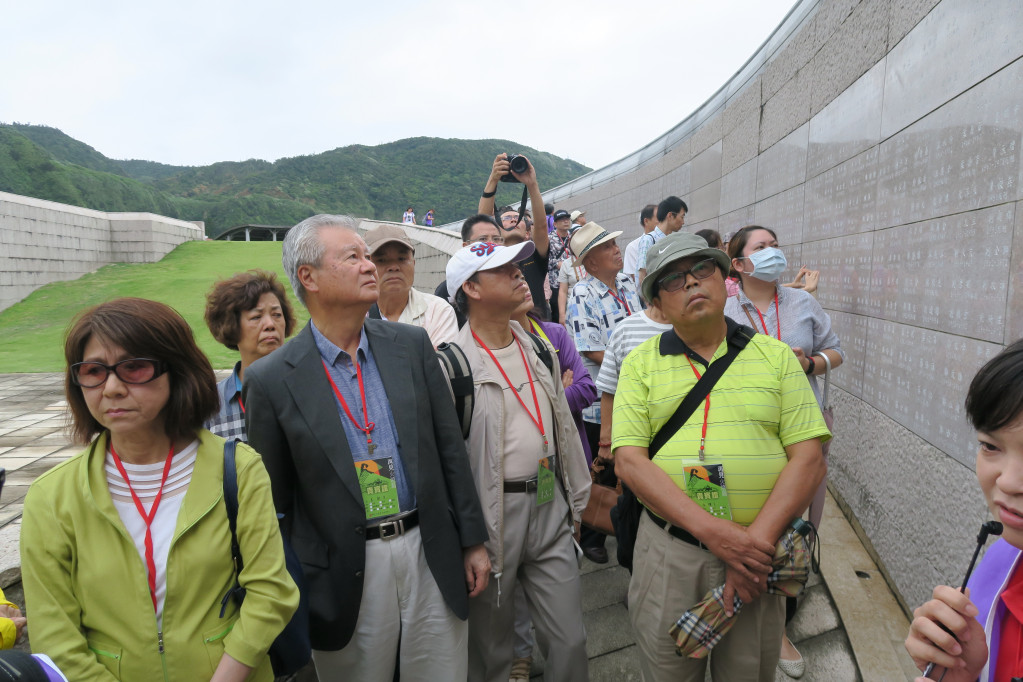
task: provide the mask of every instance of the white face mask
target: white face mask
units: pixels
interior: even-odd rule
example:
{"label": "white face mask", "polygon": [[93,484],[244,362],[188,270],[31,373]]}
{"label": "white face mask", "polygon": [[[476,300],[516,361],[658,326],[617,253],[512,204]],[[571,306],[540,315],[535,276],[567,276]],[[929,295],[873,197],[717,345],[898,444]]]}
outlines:
{"label": "white face mask", "polygon": [[768,247],[757,251],[747,258],[752,262],[754,269],[750,275],[766,282],[776,282],[787,267],[787,261],[783,252],[776,247]]}

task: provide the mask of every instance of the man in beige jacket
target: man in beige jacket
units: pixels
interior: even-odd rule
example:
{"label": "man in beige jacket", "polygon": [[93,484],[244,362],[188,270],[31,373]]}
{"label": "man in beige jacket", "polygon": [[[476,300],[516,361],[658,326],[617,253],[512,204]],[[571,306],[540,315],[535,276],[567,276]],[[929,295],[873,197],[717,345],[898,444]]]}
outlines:
{"label": "man in beige jacket", "polygon": [[489,536],[486,544],[493,573],[488,587],[469,604],[469,681],[508,681],[513,657],[511,633],[514,622],[513,594],[517,583],[522,585],[544,657],[546,679],[566,682],[588,680],[578,561],[573,537],[589,495],[590,479],[580,440],[566,399],[555,352],[551,348],[553,371],[538,355],[533,339],[510,317],[531,294],[517,263],[533,255],[534,245],[529,241],[507,247],[483,243],[463,247],[449,262],[446,273],[449,293],[469,319],[454,341],[465,351],[473,377],[475,401],[467,449]]}

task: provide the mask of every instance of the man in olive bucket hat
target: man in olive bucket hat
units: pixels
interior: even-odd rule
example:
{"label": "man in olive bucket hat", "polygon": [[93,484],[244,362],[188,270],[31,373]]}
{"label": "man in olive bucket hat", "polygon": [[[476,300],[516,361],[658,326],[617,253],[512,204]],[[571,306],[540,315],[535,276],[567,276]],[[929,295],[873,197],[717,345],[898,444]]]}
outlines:
{"label": "man in olive bucket hat", "polygon": [[[624,360],[616,393],[612,444],[617,473],[644,505],[635,545],[634,570],[629,589],[629,607],[645,681],[704,681],[708,659],[679,658],[667,633],[679,615],[723,582],[726,610],[731,616],[734,595],[744,603],[734,625],[709,655],[712,680],[774,680],[784,625],[784,598],[765,592],[776,544],[793,520],[805,510],[825,472],[820,440],[831,437],[803,371],[788,345],[725,318],[727,256],[696,235],[678,232],[661,240],[650,250],[643,294],[670,322],[673,328],[640,344]],[[703,374],[721,359],[733,359],[707,396],[651,459],[650,444]]]}

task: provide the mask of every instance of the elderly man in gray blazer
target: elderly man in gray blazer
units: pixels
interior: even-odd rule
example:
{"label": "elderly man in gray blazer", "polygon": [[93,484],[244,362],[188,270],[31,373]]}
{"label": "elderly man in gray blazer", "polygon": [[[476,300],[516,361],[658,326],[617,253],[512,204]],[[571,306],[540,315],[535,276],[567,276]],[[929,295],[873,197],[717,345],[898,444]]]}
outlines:
{"label": "elderly man in gray blazer", "polygon": [[296,295],[310,312],[311,323],[279,351],[249,366],[242,393],[250,444],[260,453],[270,474],[275,506],[284,516],[283,528],[302,563],[309,598],[313,657],[320,682],[342,679],[391,682],[396,659],[406,680],[466,679],[468,599],[485,590],[491,566],[483,543],[488,537],[446,378],[426,332],[420,328],[365,318],[377,295],[376,270],[350,216],[317,215],[291,228],[283,244],[283,263]]}

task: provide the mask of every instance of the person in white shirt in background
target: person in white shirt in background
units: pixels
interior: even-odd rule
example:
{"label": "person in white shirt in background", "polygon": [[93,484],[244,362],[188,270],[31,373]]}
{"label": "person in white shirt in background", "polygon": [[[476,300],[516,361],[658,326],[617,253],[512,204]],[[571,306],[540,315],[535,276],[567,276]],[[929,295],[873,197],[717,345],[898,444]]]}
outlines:
{"label": "person in white shirt in background", "polygon": [[634,282],[638,279],[638,266],[639,246],[640,240],[643,236],[651,233],[658,226],[657,215],[657,204],[649,204],[641,210],[640,217],[640,222],[644,232],[643,235],[629,243],[624,252],[624,257],[623,272],[632,278]]}

